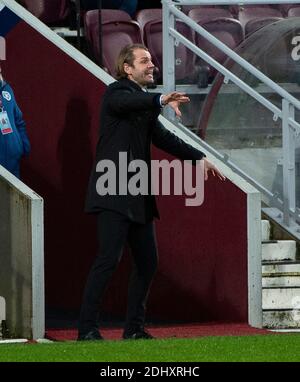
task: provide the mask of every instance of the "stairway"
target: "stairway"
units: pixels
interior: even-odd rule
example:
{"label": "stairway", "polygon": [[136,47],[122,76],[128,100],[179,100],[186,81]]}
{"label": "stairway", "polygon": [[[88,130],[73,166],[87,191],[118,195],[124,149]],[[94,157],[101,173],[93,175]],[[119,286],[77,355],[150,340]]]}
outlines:
{"label": "stairway", "polygon": [[296,254],[296,241],[292,240],[271,240],[271,227],[270,222],[266,220],[262,220],[262,297],[263,319],[263,326],[267,328],[276,329],[283,329],[300,328],[300,261],[297,261]]}

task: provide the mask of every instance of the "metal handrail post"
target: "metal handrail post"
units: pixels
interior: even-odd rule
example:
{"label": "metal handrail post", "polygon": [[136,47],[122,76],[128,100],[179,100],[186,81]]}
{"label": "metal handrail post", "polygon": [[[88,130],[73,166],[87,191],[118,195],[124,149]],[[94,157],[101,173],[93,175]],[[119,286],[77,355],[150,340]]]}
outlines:
{"label": "metal handrail post", "polygon": [[76,0],[75,4],[76,12],[76,21],[77,39],[77,48],[80,52],[81,50],[81,24],[81,9],[80,0]]}
{"label": "metal handrail post", "polygon": [[99,66],[102,67],[103,67],[103,44],[102,25],[102,0],[98,0],[98,23],[99,27],[98,34],[99,52]]}
{"label": "metal handrail post", "polygon": [[285,98],[294,105],[300,110],[300,101],[294,97],[282,88],[259,70],[249,63],[225,44],[218,39],[207,31],[186,15],[181,11],[177,9],[172,1],[166,1],[169,8],[169,12],[173,14],[180,20],[182,21],[197,33],[199,34],[238,64],[242,66],[246,70],[277,93],[283,98]]}
{"label": "metal handrail post", "polygon": [[292,128],[289,123],[289,119],[295,117],[295,109],[293,105],[289,103],[286,99],[282,99],[282,139],[283,161],[283,221],[288,227],[290,223],[290,210],[295,211],[296,207],[296,198],[295,165],[295,132]]}
{"label": "metal handrail post", "polygon": [[[171,28],[174,29],[175,25],[175,16],[170,11],[170,0],[163,0],[162,4],[163,8],[163,85],[164,93],[169,93],[175,90],[176,87],[175,82],[175,40],[173,36],[169,32]],[[164,108],[164,116],[169,119],[174,119],[174,114],[173,110],[169,108]]]}
{"label": "metal handrail post", "polygon": [[[232,81],[240,88],[254,98],[268,109],[274,114],[273,119],[277,120],[278,117],[282,119],[282,135],[283,193],[282,202],[283,221],[286,226],[290,226],[296,219],[296,185],[295,144],[295,136],[300,135],[300,124],[295,121],[295,108],[300,110],[300,101],[294,97],[252,65],[192,20],[177,8],[175,5],[191,5],[209,3],[209,1],[202,0],[194,2],[188,1],[162,0],[163,5],[166,16],[164,20],[164,91],[172,91],[176,89],[175,76],[175,52],[174,43],[181,43],[215,68],[224,75],[224,82]],[[174,20],[175,17],[182,21],[219,49],[270,88],[282,98],[282,109],[280,109],[241,80],[222,65],[217,62],[198,47],[188,40],[175,29]],[[262,4],[262,0],[252,1],[246,1],[242,3]],[[264,189],[262,192],[270,197],[270,192]],[[230,4],[230,2],[224,0],[222,4]],[[234,1],[232,3],[240,4],[240,2]],[[257,182],[253,182],[260,186]]]}

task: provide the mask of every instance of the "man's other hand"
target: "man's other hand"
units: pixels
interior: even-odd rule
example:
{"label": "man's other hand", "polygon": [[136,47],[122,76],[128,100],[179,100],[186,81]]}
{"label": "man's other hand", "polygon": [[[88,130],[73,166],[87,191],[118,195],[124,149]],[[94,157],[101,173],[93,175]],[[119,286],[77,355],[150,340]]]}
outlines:
{"label": "man's other hand", "polygon": [[212,176],[217,176],[220,180],[225,181],[226,179],[226,178],[219,170],[215,165],[205,158],[204,159],[204,177],[206,181],[208,178],[208,173],[210,172],[214,175]]}
{"label": "man's other hand", "polygon": [[180,104],[184,103],[188,103],[190,100],[188,96],[184,93],[178,92],[173,92],[166,95],[163,95],[162,100],[162,104],[164,105],[168,105],[174,110],[176,115],[179,117],[181,117],[181,113],[179,109]]}

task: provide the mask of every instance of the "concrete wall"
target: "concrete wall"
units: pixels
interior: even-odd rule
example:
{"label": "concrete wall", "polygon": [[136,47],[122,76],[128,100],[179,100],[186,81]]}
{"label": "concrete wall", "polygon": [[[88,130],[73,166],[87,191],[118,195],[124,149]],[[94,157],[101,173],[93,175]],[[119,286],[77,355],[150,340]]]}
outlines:
{"label": "concrete wall", "polygon": [[43,256],[43,200],[21,182],[0,166],[0,296],[4,297],[6,304],[6,323],[11,337],[39,338],[44,336],[44,297]]}

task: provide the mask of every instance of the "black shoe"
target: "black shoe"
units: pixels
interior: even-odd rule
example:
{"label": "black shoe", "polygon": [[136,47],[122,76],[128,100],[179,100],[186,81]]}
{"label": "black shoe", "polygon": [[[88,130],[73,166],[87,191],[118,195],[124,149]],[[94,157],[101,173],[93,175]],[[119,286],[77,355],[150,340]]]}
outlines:
{"label": "black shoe", "polygon": [[131,339],[135,340],[142,339],[152,339],[156,338],[154,337],[149,333],[143,329],[141,330],[139,330],[133,333],[131,332],[124,332],[123,335],[123,339]]}
{"label": "black shoe", "polygon": [[85,334],[79,334],[77,341],[90,341],[103,340],[103,338],[97,330],[93,330]]}

